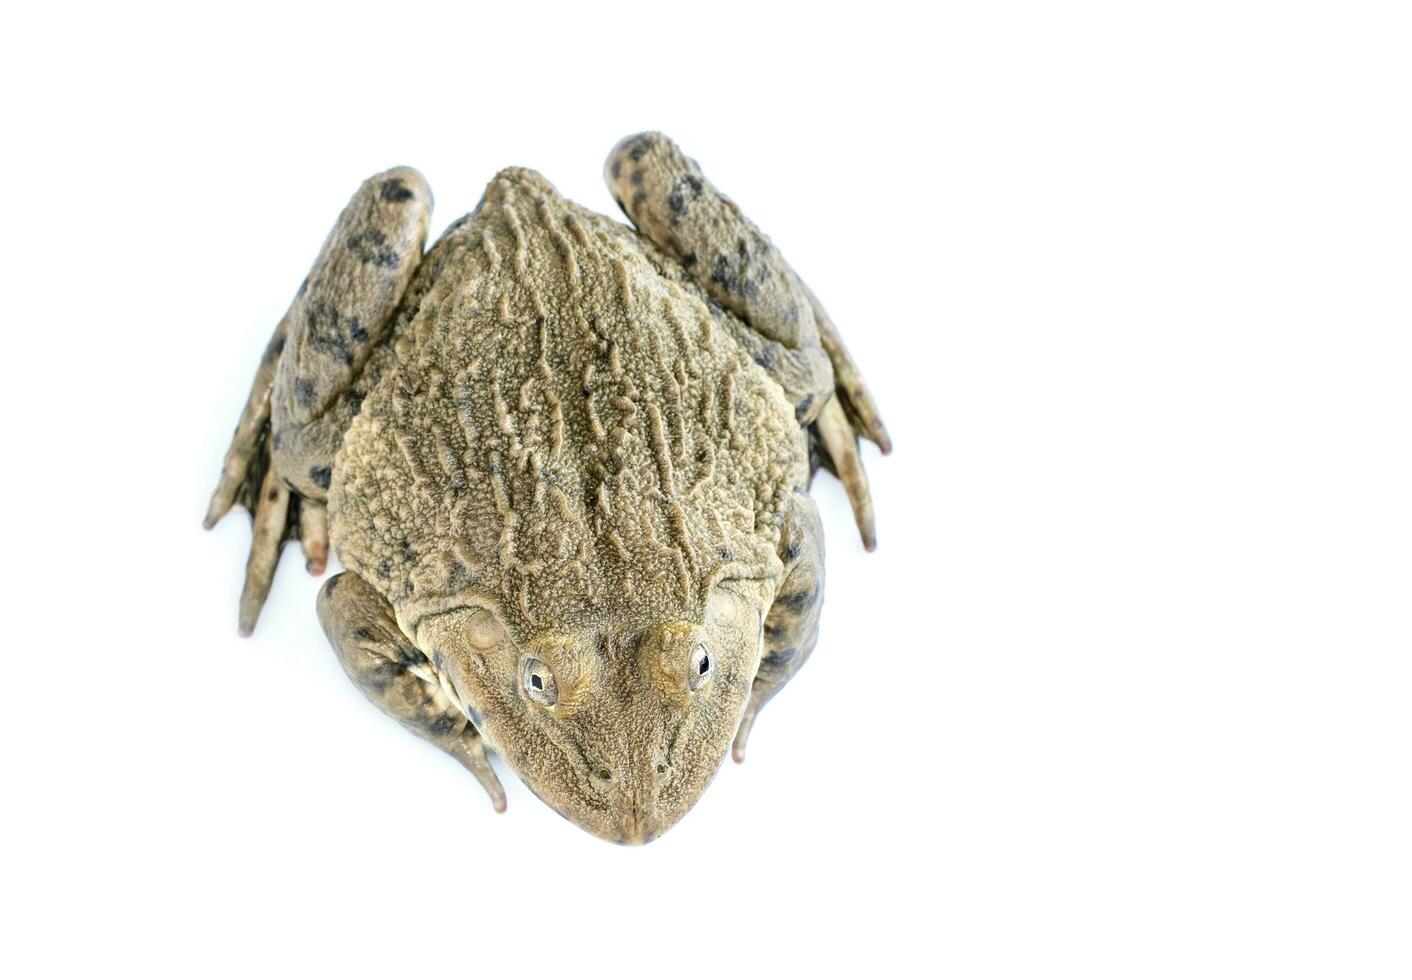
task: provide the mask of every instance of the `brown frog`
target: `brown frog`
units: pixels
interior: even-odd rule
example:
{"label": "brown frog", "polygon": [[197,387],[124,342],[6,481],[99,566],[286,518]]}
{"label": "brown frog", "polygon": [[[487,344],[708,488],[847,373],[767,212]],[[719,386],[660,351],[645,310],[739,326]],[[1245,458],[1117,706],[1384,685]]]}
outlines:
{"label": "brown frog", "polygon": [[533,171],[510,168],[493,178],[478,206],[423,253],[432,201],[426,181],[412,168],[396,168],[367,180],[344,210],[266,351],[205,520],[209,528],[239,501],[255,518],[239,624],[252,631],[285,539],[301,540],[311,573],[322,574],[330,542],[345,570],[321,588],[317,613],[351,680],[382,710],[463,762],[503,811],[505,795],[485,756],[495,750],[541,799],[580,827],[609,840],[641,844],[670,828],[697,801],[730,747],[739,762],[757,714],[805,662],[815,645],[824,581],[822,531],[806,487],[821,465],[843,479],[866,547],[875,545],[871,504],[857,449],[858,434],[891,449],[873,401],[827,314],[765,236],[665,136],[649,132],[623,140],[609,156],[605,177],[636,230],[576,206]]}

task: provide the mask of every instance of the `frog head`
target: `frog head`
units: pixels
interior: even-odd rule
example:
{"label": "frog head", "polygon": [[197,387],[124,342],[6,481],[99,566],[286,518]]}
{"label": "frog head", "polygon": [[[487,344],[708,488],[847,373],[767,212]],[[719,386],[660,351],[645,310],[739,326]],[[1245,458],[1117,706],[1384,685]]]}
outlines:
{"label": "frog head", "polygon": [[668,830],[693,806],[717,771],[738,728],[760,660],[763,618],[771,597],[771,586],[756,580],[732,580],[713,585],[698,616],[655,621],[608,612],[575,629],[538,629],[516,637],[493,601],[478,602],[432,618],[418,629],[420,645],[438,662],[458,704],[487,741],[539,798],[576,825],[606,840],[627,844],[647,843]]}

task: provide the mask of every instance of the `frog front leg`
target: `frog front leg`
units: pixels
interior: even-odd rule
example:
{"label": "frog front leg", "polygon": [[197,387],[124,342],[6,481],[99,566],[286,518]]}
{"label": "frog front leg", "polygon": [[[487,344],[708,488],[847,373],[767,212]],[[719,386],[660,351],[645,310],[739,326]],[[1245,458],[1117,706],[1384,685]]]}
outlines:
{"label": "frog front leg", "polygon": [[824,550],[822,526],[816,505],[806,493],[795,491],[786,506],[778,552],[785,568],[775,598],[764,619],[761,662],[753,682],[749,699],[732,746],[732,757],[737,762],[744,762],[746,745],[758,713],[800,669],[812,653],[817,639],[824,592]]}
{"label": "frog front leg", "polygon": [[781,385],[810,434],[812,456],[838,476],[846,488],[863,543],[870,551],[876,544],[871,498],[856,442],[860,433],[888,454],[892,445],[873,398],[830,317],[768,238],[705,178],[697,164],[661,133],[644,133],[624,139],[609,155],[604,175],[616,199],[642,234],[672,257],[713,301],[739,318],[749,329],[736,337],[751,355]]}
{"label": "frog front leg", "polygon": [[489,763],[481,737],[473,724],[442,688],[432,664],[398,627],[391,604],[360,576],[347,571],[330,579],[319,592],[318,617],[349,678],[374,705],[411,731],[451,755],[473,774],[488,794],[497,813],[506,809],[505,792]]}
{"label": "frog front leg", "polygon": [[343,211],[267,347],[230,446],[204,522],[209,529],[238,502],[253,514],[254,530],[239,613],[240,633],[249,635],[267,597],[283,542],[296,535],[303,544],[311,573],[323,574],[328,548],[326,501],[335,453],[370,384],[368,361],[388,331],[421,258],[432,201],[424,178],[405,166],[387,171],[365,181]]}

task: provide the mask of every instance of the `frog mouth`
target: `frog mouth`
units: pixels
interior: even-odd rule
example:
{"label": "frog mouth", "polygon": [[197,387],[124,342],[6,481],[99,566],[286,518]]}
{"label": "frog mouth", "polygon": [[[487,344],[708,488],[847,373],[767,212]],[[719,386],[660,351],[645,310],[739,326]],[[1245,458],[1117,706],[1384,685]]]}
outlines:
{"label": "frog mouth", "polygon": [[567,821],[601,839],[614,843],[632,846],[646,844],[658,838],[676,823],[676,817],[666,819],[657,805],[656,795],[649,786],[613,781],[608,788],[594,786],[590,774],[594,770],[584,751],[574,742],[558,733],[545,731],[545,735],[561,755],[572,776],[569,784],[577,791],[562,795],[559,801],[552,799],[530,780],[522,776],[522,780],[534,795]]}
{"label": "frog mouth", "polygon": [[616,842],[622,844],[630,846],[640,846],[656,839],[666,828],[655,827],[643,812],[634,807],[627,812],[621,822],[621,832]]}

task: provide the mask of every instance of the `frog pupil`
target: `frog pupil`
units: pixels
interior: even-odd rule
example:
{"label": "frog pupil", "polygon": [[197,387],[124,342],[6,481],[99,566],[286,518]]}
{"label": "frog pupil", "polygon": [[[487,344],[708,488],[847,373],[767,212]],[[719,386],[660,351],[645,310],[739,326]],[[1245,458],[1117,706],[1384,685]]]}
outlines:
{"label": "frog pupil", "polygon": [[698,675],[704,675],[708,670],[710,665],[709,658],[703,654],[698,664]]}
{"label": "frog pupil", "polygon": [[531,684],[534,689],[539,690],[543,690],[543,683],[540,676],[534,673],[531,677]]}

